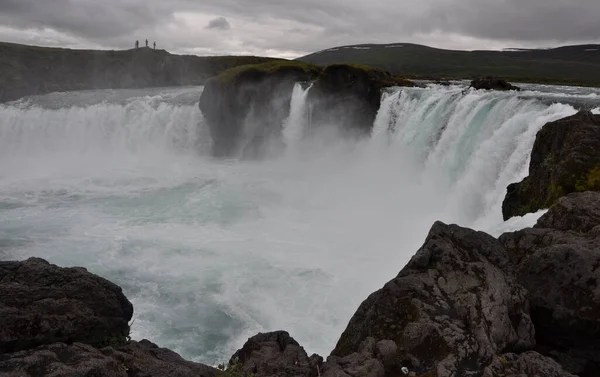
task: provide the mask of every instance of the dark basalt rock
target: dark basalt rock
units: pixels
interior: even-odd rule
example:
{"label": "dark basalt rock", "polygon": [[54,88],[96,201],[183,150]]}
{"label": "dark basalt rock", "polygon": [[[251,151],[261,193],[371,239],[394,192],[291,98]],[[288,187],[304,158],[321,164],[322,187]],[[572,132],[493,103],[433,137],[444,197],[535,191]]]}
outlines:
{"label": "dark basalt rock", "polygon": [[526,290],[515,281],[514,273],[507,254],[500,242],[487,234],[437,222],[432,228],[423,246],[398,276],[362,303],[345,330],[331,355],[344,357],[360,351],[361,342],[370,337],[379,340],[390,339],[398,345],[397,364],[405,367],[419,375],[428,373],[437,377],[456,376],[480,376],[484,368],[491,363],[496,355],[509,352],[531,349],[535,343],[533,325],[529,316],[529,304],[526,297]]}
{"label": "dark basalt rock", "polygon": [[490,76],[484,78],[480,78],[476,79],[471,82],[470,87],[477,89],[492,90],[506,91],[513,90],[520,91],[519,87],[513,85],[502,79]]}
{"label": "dark basalt rock", "polygon": [[22,262],[0,262],[0,353],[14,352],[56,342],[80,342],[96,345],[103,345],[123,343],[129,332],[128,322],[132,319],[133,308],[118,286],[81,268],[60,268],[36,257]]}
{"label": "dark basalt rock", "polygon": [[308,101],[310,109],[311,129],[315,130],[325,126],[337,126],[340,131],[362,134],[370,132],[380,106],[381,96],[383,88],[394,86],[417,86],[410,81],[394,77],[387,72],[377,69],[364,66],[337,64],[326,67],[323,72],[315,82],[308,95]]}
{"label": "dark basalt rock", "polygon": [[529,169],[529,176],[519,183],[515,183],[508,186],[502,209],[504,219],[522,215],[552,206],[558,198],[569,193],[580,191],[600,191],[600,115],[595,115],[588,111],[581,111],[575,115],[546,124],[538,133],[533,147]]}
{"label": "dark basalt rock", "polygon": [[86,376],[107,377],[214,377],[217,373],[216,369],[200,364],[186,361],[177,354],[169,350],[160,348],[147,340],[139,342],[130,342],[125,346],[118,349],[109,348],[97,349],[87,344],[77,343],[69,345],[62,343],[57,343],[43,346],[29,350],[8,354],[0,354],[0,375],[8,377],[35,377],[50,376],[73,377]]}
{"label": "dark basalt rock", "polygon": [[531,315],[535,325],[537,339],[545,354],[564,360],[570,359],[565,366],[581,376],[600,376],[600,216],[600,192],[586,192],[574,193],[562,198],[541,218],[533,229],[527,229],[502,235],[500,239],[507,249],[517,268],[518,281],[528,290],[531,307]]}
{"label": "dark basalt rock", "polygon": [[314,355],[309,358],[304,349],[285,331],[280,331],[269,333],[261,333],[251,338],[244,344],[243,348],[237,351],[230,360],[230,366],[240,365],[243,371],[248,374],[252,374],[256,377],[307,377],[318,376],[319,372],[319,368],[322,363],[322,358],[316,355]]}
{"label": "dark basalt rock", "polygon": [[267,143],[279,140],[283,123],[289,114],[289,107],[293,87],[296,82],[310,81],[316,77],[320,71],[317,67],[301,63],[277,62],[251,66],[239,67],[224,73],[208,81],[200,98],[199,106],[208,124],[213,142],[213,155],[220,157],[242,156],[252,158],[260,157]]}
{"label": "dark basalt rock", "polygon": [[518,377],[522,376],[535,377],[577,377],[565,371],[558,363],[553,360],[543,356],[536,352],[529,351],[519,355],[515,354],[506,354],[496,357],[491,365],[485,369],[482,377]]}
{"label": "dark basalt rock", "polygon": [[282,142],[281,136],[283,123],[290,113],[290,102],[294,83],[314,81],[307,98],[310,114],[310,130],[316,130],[329,126],[335,126],[344,131],[363,134],[370,130],[380,105],[381,89],[392,86],[415,86],[413,82],[395,77],[384,71],[369,67],[346,65],[332,65],[324,69],[304,63],[286,61],[240,67],[225,72],[207,82],[200,99],[199,106],[209,126],[213,142],[213,154],[218,157],[231,157],[258,158],[269,153],[269,148],[277,149]]}

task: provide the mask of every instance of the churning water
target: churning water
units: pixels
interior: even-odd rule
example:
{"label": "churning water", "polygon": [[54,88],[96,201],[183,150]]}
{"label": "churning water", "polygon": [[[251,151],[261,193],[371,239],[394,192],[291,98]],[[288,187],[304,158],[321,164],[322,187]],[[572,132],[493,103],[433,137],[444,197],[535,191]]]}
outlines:
{"label": "churning water", "polygon": [[360,302],[397,273],[420,246],[435,219],[498,233],[532,224],[540,213],[502,223],[500,208],[507,184],[525,177],[535,134],[545,123],[576,113],[575,108],[561,99],[589,101],[596,94],[574,90],[562,93],[533,88],[520,94],[474,91],[458,86],[402,89],[384,94],[371,139],[350,142],[328,138],[303,139],[302,135],[310,123],[305,88],[295,87],[290,118],[285,122],[284,137],[289,151],[282,156],[261,161],[220,160],[209,157],[210,138],[196,103],[203,88],[88,92],[47,95],[0,106],[0,259],[21,259],[36,255],[63,266],[80,265],[121,285],[135,307],[133,338],[146,338],[180,352],[184,357],[208,363],[224,362],[250,336],[260,331],[287,330],[310,352],[328,354]]}

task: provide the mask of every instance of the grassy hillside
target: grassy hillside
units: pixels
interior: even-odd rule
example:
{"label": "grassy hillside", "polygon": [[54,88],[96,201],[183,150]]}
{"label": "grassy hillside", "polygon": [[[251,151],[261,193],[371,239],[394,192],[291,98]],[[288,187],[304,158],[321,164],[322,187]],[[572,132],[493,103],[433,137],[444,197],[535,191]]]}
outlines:
{"label": "grassy hillside", "polygon": [[242,65],[263,63],[274,59],[250,56],[230,56],[208,57],[173,55],[164,50],[155,50],[146,48],[118,51],[78,50],[20,45],[0,42],[0,103],[20,98],[24,96],[59,91],[117,88],[133,88],[159,86],[194,85],[203,84],[205,80],[230,68]]}
{"label": "grassy hillside", "polygon": [[401,43],[381,45],[370,44],[338,47],[314,53],[298,59],[302,61],[320,65],[339,63],[362,64],[374,66],[410,78],[436,79],[443,78],[472,78],[489,75],[500,76],[513,81],[600,86],[600,45],[582,45],[543,50],[489,51],[459,51],[438,49],[420,45]]}

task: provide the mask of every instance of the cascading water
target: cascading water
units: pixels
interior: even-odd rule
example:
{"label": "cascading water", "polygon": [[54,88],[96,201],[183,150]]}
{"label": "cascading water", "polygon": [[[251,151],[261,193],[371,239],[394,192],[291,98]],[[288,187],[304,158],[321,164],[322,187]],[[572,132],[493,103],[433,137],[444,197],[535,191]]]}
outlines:
{"label": "cascading water", "polygon": [[399,89],[385,95],[370,140],[323,143],[316,138],[297,143],[306,125],[306,91],[298,84],[294,89],[290,116],[284,125],[284,139],[294,153],[263,161],[214,160],[204,154],[210,141],[196,104],[201,88],[77,93],[46,96],[0,107],[0,259],[23,259],[34,255],[64,266],[80,265],[119,284],[135,306],[133,338],[148,338],[193,360],[210,363],[223,362],[252,335],[260,331],[286,329],[310,351],[327,355],[360,302],[397,273],[422,243],[433,221],[440,220],[498,233],[532,224],[539,213],[502,223],[499,207],[507,184],[524,177],[535,134],[544,123],[575,113],[572,105],[547,103],[545,94],[466,91],[464,87]]}
{"label": "cascading water", "polygon": [[309,121],[308,116],[307,99],[308,93],[312,85],[304,88],[301,82],[294,85],[290,106],[290,114],[283,127],[283,134],[286,145],[291,146],[295,145],[303,137],[305,129],[307,126]]}

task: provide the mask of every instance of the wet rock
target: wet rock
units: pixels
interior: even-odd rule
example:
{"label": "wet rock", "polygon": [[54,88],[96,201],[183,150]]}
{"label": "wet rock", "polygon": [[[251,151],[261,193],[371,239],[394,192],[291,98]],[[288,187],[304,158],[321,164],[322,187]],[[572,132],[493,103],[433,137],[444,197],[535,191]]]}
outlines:
{"label": "wet rock", "polygon": [[371,130],[381,102],[382,89],[393,86],[416,86],[413,82],[392,76],[387,72],[366,66],[339,64],[327,66],[321,75],[316,80],[308,95],[311,123],[311,130],[315,131],[325,127],[335,127],[343,134],[367,134]]}
{"label": "wet rock", "polygon": [[204,365],[183,360],[179,355],[169,350],[160,348],[151,342],[145,340],[140,342],[132,342],[117,350],[112,348],[98,349],[86,344],[76,343],[69,345],[62,343],[57,343],[38,347],[34,349],[7,354],[0,354],[0,375],[8,377],[38,377],[49,376],[72,377],[86,376],[103,377],[214,377],[218,370]]}
{"label": "wet rock", "polygon": [[524,376],[531,377],[576,377],[565,371],[558,363],[551,359],[543,356],[535,352],[526,352],[519,355],[515,354],[506,354],[496,357],[491,365],[484,370],[483,377],[520,377]]}
{"label": "wet rock", "polygon": [[[387,371],[394,373],[399,371],[395,367],[395,359],[396,355],[390,355],[388,351],[393,350],[395,343],[392,341],[386,340],[376,343],[374,338],[370,337],[362,341],[358,348],[358,351],[344,357],[330,356],[327,361],[323,366],[323,377],[344,377],[348,376],[357,377],[384,377],[386,374],[386,366],[381,359],[387,359]],[[379,349],[383,349],[383,354],[378,354]]]}
{"label": "wet rock", "polygon": [[531,315],[535,325],[538,344],[548,350],[549,355],[556,351],[575,360],[584,360],[585,366],[569,370],[584,376],[596,376],[600,371],[600,269],[600,192],[586,192],[571,194],[562,198],[541,218],[533,229],[527,229],[502,235],[499,240],[505,245],[517,267],[518,281],[528,290],[531,307]]}
{"label": "wet rock", "polygon": [[513,90],[520,91],[519,87],[513,85],[502,79],[490,76],[486,76],[488,77],[475,79],[471,82],[470,87],[477,89],[493,90],[497,90],[504,91]]}
{"label": "wet rock", "polygon": [[424,244],[398,276],[362,303],[339,340],[331,355],[344,357],[359,351],[359,347],[364,340],[371,337],[376,341],[390,339],[398,345],[397,363],[418,375],[429,374],[439,377],[480,375],[485,367],[491,363],[497,354],[527,350],[535,345],[534,328],[529,316],[529,305],[524,288],[516,282],[512,265],[504,248],[498,240],[484,233],[437,222],[432,228]]}
{"label": "wet rock", "polygon": [[598,192],[589,191],[585,192],[572,194],[559,199],[552,209],[542,216],[538,221],[535,228],[544,228],[567,231],[573,231],[583,233],[587,233],[595,227],[600,225],[600,195]]}
{"label": "wet rock", "polygon": [[522,215],[552,206],[558,198],[573,192],[590,191],[600,191],[600,115],[595,115],[588,111],[581,111],[575,115],[546,124],[538,133],[533,147],[529,169],[529,176],[522,181],[508,186],[502,209],[504,219]]}
{"label": "wet rock", "polygon": [[36,257],[20,262],[0,261],[0,354],[33,348],[37,346],[59,342],[71,343],[80,342],[98,346],[123,344],[129,332],[129,325],[133,312],[132,305],[123,294],[120,287],[81,268],[60,268]]}
{"label": "wet rock", "polygon": [[269,142],[280,141],[282,126],[289,114],[292,89],[296,82],[310,81],[318,76],[320,69],[315,66],[299,62],[273,62],[264,64],[248,66],[227,71],[207,81],[199,102],[199,106],[208,125],[213,142],[212,151],[215,156],[220,157],[241,156],[249,158],[257,158],[264,154]]}
{"label": "wet rock", "polygon": [[319,372],[319,367],[323,359],[316,355],[314,355],[309,358],[304,349],[285,331],[277,331],[279,332],[261,333],[251,338],[245,343],[243,347],[234,354],[229,363],[230,367],[239,365],[245,373],[253,374],[257,377],[306,377],[317,376]]}

